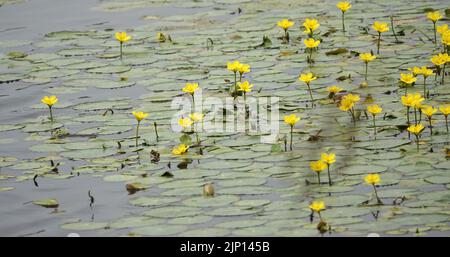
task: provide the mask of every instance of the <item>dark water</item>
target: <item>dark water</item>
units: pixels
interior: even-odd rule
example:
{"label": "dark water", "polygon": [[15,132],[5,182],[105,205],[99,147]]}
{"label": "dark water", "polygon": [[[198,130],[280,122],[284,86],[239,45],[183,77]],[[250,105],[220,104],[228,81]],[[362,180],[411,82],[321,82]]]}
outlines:
{"label": "dark water", "polygon": [[[124,188],[118,187],[118,183],[112,183],[106,182],[101,178],[89,176],[80,176],[67,180],[58,180],[42,178],[38,178],[39,187],[35,187],[32,181],[20,182],[8,181],[8,186],[14,186],[14,190],[2,193],[0,197],[0,236],[65,236],[70,232],[59,229],[59,224],[70,221],[72,216],[88,221],[106,221],[131,214],[133,207],[128,205],[129,196]],[[31,0],[23,3],[8,5],[0,7],[0,40],[35,40],[41,38],[49,32],[65,30],[85,30],[90,28],[99,29],[113,28],[116,30],[132,28],[146,23],[140,18],[144,15],[173,15],[200,12],[203,8],[193,9],[186,9],[174,7],[152,8],[143,8],[122,12],[102,12],[91,10],[101,1],[89,0]],[[39,102],[44,88],[48,86],[34,86],[25,88],[25,84],[18,82],[12,87],[1,87],[0,92],[0,124],[12,124],[41,115],[46,111],[28,108],[32,105]],[[34,143],[21,141],[17,144],[8,144],[7,149],[0,149],[0,156],[15,156],[20,159],[35,158],[40,156],[27,150]],[[30,198],[35,199],[47,198],[50,194],[62,203],[70,203],[70,205],[61,204],[56,213],[53,209],[38,208],[29,202]],[[106,96],[104,90],[89,89],[83,93],[66,95],[67,100],[88,96],[94,99],[102,99]],[[116,230],[104,230],[95,232],[81,232],[80,235],[121,235],[124,231]],[[25,133],[12,131],[3,133],[5,138],[15,138],[26,137]],[[129,89],[110,90],[107,94],[124,96],[130,96]],[[88,190],[91,190],[96,202],[91,210],[89,203]],[[139,95],[141,89],[133,87],[133,95]],[[72,167],[67,165],[60,168],[66,172]],[[30,50],[26,47],[17,50]]]}

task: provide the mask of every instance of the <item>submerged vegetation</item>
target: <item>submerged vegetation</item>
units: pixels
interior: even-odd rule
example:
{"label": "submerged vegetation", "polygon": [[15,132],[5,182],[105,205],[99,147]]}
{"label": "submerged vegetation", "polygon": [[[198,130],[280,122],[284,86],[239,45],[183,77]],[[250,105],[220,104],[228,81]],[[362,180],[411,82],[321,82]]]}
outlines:
{"label": "submerged vegetation", "polygon": [[[450,85],[447,81],[450,49],[449,9],[444,10],[441,1],[429,3],[414,1],[415,9],[390,1],[379,3],[364,2],[314,3],[306,7],[295,3],[281,8],[276,1],[214,1],[173,1],[185,8],[216,7],[205,14],[146,17],[151,23],[116,33],[119,28],[51,32],[37,41],[0,40],[0,82],[6,100],[29,90],[41,97],[28,106],[15,109],[0,126],[0,198],[18,196],[29,201],[21,207],[44,216],[51,215],[63,231],[87,230],[93,235],[270,236],[365,235],[370,232],[393,235],[420,234],[416,232],[445,233],[449,230],[450,206],[449,141]],[[257,116],[278,114],[279,130],[272,138],[267,132],[251,129],[247,121],[255,118],[250,111],[254,98],[277,98],[260,109]],[[86,197],[90,218],[73,209],[70,199],[51,187],[69,188]],[[105,11],[120,11],[156,5],[160,2],[136,1],[129,5],[116,1],[105,1],[95,9]],[[96,212],[106,212],[109,201],[127,205],[116,207],[117,214],[93,217]],[[212,120],[234,129],[205,131],[203,126]],[[88,189],[76,188],[84,177],[93,182]],[[216,108],[205,103],[212,99],[217,102],[230,100]],[[391,13],[397,24],[381,22],[389,19],[385,12]],[[179,99],[188,105],[185,109],[175,105]],[[50,214],[38,206],[54,209]],[[23,155],[17,152],[13,145],[19,145]],[[320,174],[326,170],[325,182]],[[242,121],[236,114],[243,111]]]}

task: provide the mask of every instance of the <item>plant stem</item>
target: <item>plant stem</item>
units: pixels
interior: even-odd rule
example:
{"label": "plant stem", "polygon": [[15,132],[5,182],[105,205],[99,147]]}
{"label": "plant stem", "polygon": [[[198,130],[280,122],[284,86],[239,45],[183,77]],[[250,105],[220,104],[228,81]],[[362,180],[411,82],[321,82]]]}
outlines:
{"label": "plant stem", "polygon": [[120,58],[122,61],[123,49],[123,42],[120,42]]}
{"label": "plant stem", "polygon": [[377,190],[375,184],[373,184],[373,186],[376,198],[377,198],[377,202],[380,203],[381,203],[381,201],[379,197],[378,198]]}
{"label": "plant stem", "polygon": [[354,108],[352,107],[350,111],[352,116],[353,124],[356,125],[356,118],[354,112]]}
{"label": "plant stem", "polygon": [[139,131],[140,121],[138,121],[136,129],[136,134],[135,143],[135,147],[139,146],[138,145],[138,139]]}
{"label": "plant stem", "polygon": [[234,94],[235,92],[234,99],[236,99],[237,95],[237,73],[235,70],[234,75],[234,85],[235,89]]}
{"label": "plant stem", "polygon": [[291,125],[290,136],[290,149],[292,152],[293,148],[292,146],[293,142],[293,125]]}
{"label": "plant stem", "polygon": [[428,118],[429,122],[430,132],[430,136],[434,135],[433,134],[432,125],[432,118],[430,115]]}
{"label": "plant stem", "polygon": [[310,86],[310,84],[308,83],[306,83],[307,85],[311,100],[312,104],[312,108],[314,104],[314,101],[312,93]]}
{"label": "plant stem", "polygon": [[442,71],[442,75],[441,84],[444,84],[445,71],[446,63],[444,63],[443,66]]}
{"label": "plant stem", "polygon": [[[408,128],[410,125],[409,110],[409,108],[411,107],[407,106],[407,124]],[[408,130],[408,137],[410,140],[410,133]]]}
{"label": "plant stem", "polygon": [[158,141],[159,137],[157,128],[157,124],[158,123],[154,122],[154,125],[156,137],[156,141]]}
{"label": "plant stem", "polygon": [[448,120],[448,115],[445,115],[446,130],[448,134],[449,131]]}
{"label": "plant stem", "polygon": [[377,47],[377,54],[379,54],[380,45],[381,37],[381,32],[378,32],[378,36]]}
{"label": "plant stem", "polygon": [[416,139],[417,151],[419,151],[419,138],[417,134],[415,135],[416,137]]}
{"label": "plant stem", "polygon": [[437,43],[436,28],[436,22],[433,22],[434,34],[434,42],[436,46]]}
{"label": "plant stem", "polygon": [[344,16],[344,12],[342,12],[342,24],[343,32],[347,31],[345,29]]}
{"label": "plant stem", "polygon": [[367,83],[368,73],[368,61],[366,61],[365,64],[366,64],[365,67],[365,80]]}
{"label": "plant stem", "polygon": [[427,98],[426,91],[426,77],[424,77],[424,85],[423,94],[425,98]]}
{"label": "plant stem", "polygon": [[375,115],[373,115],[373,120],[374,130],[374,134],[376,140],[377,132],[375,119]]}
{"label": "plant stem", "polygon": [[391,21],[391,25],[392,31],[396,41],[396,44],[400,43],[399,42],[395,32],[393,18],[393,16],[390,16]]}
{"label": "plant stem", "polygon": [[331,165],[327,164],[328,177],[329,181],[329,186],[332,186],[332,184],[330,172],[330,166]]}
{"label": "plant stem", "polygon": [[417,119],[417,110],[418,109],[414,108],[414,113],[415,121],[415,125],[417,125],[418,124]]}
{"label": "plant stem", "polygon": [[53,117],[52,110],[52,106],[49,106],[50,116],[50,121],[53,122]]}
{"label": "plant stem", "polygon": [[318,183],[320,186],[321,182],[320,177],[320,172],[317,172],[318,178]]}

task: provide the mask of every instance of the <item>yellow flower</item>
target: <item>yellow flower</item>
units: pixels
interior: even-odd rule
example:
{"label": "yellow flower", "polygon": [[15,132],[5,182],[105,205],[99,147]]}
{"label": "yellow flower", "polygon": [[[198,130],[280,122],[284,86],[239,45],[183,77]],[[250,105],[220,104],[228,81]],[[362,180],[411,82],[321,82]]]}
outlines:
{"label": "yellow flower", "polygon": [[304,21],[303,25],[305,28],[305,33],[310,34],[314,31],[320,26],[319,22],[315,19],[312,19],[306,18],[305,23]]}
{"label": "yellow flower", "polygon": [[178,124],[184,128],[191,126],[193,123],[193,122],[190,118],[186,117],[187,118],[183,118],[179,119]]}
{"label": "yellow flower", "polygon": [[250,72],[250,65],[248,64],[241,64],[241,62],[238,66],[237,70],[242,74]]}
{"label": "yellow flower", "polygon": [[324,208],[325,210],[325,205],[323,201],[316,201],[312,202],[309,206],[309,207],[312,211],[319,212],[323,210]]}
{"label": "yellow flower", "polygon": [[353,6],[348,2],[338,2],[336,6],[343,12],[345,12],[351,8]]}
{"label": "yellow flower", "polygon": [[420,73],[424,78],[425,76],[425,78],[429,76],[434,75],[434,73],[432,69],[428,69],[426,66],[422,66],[420,70],[421,70]]}
{"label": "yellow flower", "polygon": [[449,32],[448,24],[444,24],[440,26],[437,26],[436,28],[438,33],[442,35],[443,34],[447,32],[448,30]]}
{"label": "yellow flower", "polygon": [[320,42],[319,40],[314,40],[313,38],[309,38],[304,40],[304,43],[307,48],[315,48],[319,46]]}
{"label": "yellow flower", "polygon": [[158,32],[156,37],[159,42],[165,42],[166,40],[166,38],[164,34],[160,32]]}
{"label": "yellow flower", "polygon": [[327,87],[327,91],[330,93],[336,94],[342,91],[343,89],[337,86],[329,86],[331,87]]}
{"label": "yellow flower", "polygon": [[345,111],[349,111],[352,107],[353,109],[354,103],[354,102],[348,99],[344,99],[341,101],[341,105],[339,107],[340,110]]}
{"label": "yellow flower", "polygon": [[327,168],[327,164],[323,161],[321,160],[317,160],[319,161],[314,161],[310,162],[310,166],[311,170],[315,171],[315,172],[319,173],[325,169]]}
{"label": "yellow flower", "polygon": [[372,53],[363,53],[359,55],[360,60],[361,60],[367,63],[377,58],[375,57],[377,56],[370,54]]}
{"label": "yellow flower", "polygon": [[131,38],[132,37],[126,34],[128,33],[124,32],[116,32],[115,35],[116,40],[117,40],[122,43],[125,42],[129,41]]}
{"label": "yellow flower", "polygon": [[408,131],[416,135],[418,135],[423,131],[424,127],[423,125],[419,123],[420,124],[414,125],[412,125],[407,128]]}
{"label": "yellow flower", "polygon": [[245,93],[251,92],[253,85],[254,84],[251,84],[247,81],[243,81],[245,82],[238,82],[238,88],[239,86],[238,90],[240,91],[247,92]]}
{"label": "yellow flower", "polygon": [[312,81],[317,79],[317,77],[315,77],[312,73],[308,73],[306,74],[301,74],[299,78],[299,80],[300,80],[308,84]]}
{"label": "yellow flower", "polygon": [[284,19],[282,20],[277,22],[277,25],[283,29],[286,30],[295,24],[294,22],[287,20],[289,19]]}
{"label": "yellow flower", "polygon": [[375,21],[372,27],[375,30],[380,33],[386,32],[389,31],[389,28],[387,23],[386,23]]}
{"label": "yellow flower", "polygon": [[191,113],[193,114],[189,114],[189,118],[194,122],[197,122],[202,120],[204,116],[204,114],[200,113]]}
{"label": "yellow flower", "polygon": [[378,184],[381,180],[379,175],[377,174],[368,174],[364,179],[366,183],[370,185],[374,185]]}
{"label": "yellow flower", "polygon": [[237,72],[238,71],[241,64],[239,61],[236,61],[232,62],[227,62],[227,69],[233,72]]}
{"label": "yellow flower", "polygon": [[407,74],[401,73],[400,76],[400,80],[405,83],[407,84],[411,84],[417,81],[417,78],[412,74]]}
{"label": "yellow flower", "polygon": [[195,91],[199,89],[198,83],[186,83],[185,87],[181,90],[186,93],[194,94]]}
{"label": "yellow flower", "polygon": [[368,112],[369,112],[373,115],[375,116],[380,113],[382,112],[382,108],[375,104],[376,105],[371,105],[367,106],[367,108]]}
{"label": "yellow flower", "polygon": [[172,153],[172,154],[176,155],[180,155],[186,153],[189,148],[190,147],[184,144],[181,144],[177,147],[173,148]]}
{"label": "yellow flower", "polygon": [[333,153],[328,154],[324,153],[322,153],[321,156],[321,160],[327,164],[331,164],[335,162],[335,154]]}
{"label": "yellow flower", "polygon": [[416,67],[416,66],[412,68],[408,68],[408,70],[412,72],[414,76],[421,75],[422,73],[422,69],[420,67]]}
{"label": "yellow flower", "polygon": [[446,32],[442,34],[441,42],[446,45],[449,46],[450,44],[450,31],[446,31]]}
{"label": "yellow flower", "polygon": [[49,106],[47,107],[51,107],[58,102],[58,98],[57,97],[53,95],[54,96],[44,96],[41,100],[41,102],[47,105]]}
{"label": "yellow flower", "polygon": [[450,114],[450,105],[442,105],[438,107],[440,108],[439,109],[441,113],[445,116],[446,116]]}
{"label": "yellow flower", "polygon": [[348,94],[343,97],[343,101],[347,101],[346,100],[350,101],[354,103],[358,103],[356,102],[360,101],[360,97],[361,96],[352,94]]}
{"label": "yellow flower", "polygon": [[437,66],[443,65],[444,64],[449,61],[449,55],[445,53],[445,54],[440,53],[440,54],[434,56],[430,59],[433,64]]}
{"label": "yellow flower", "polygon": [[284,116],[284,122],[287,124],[291,126],[294,126],[301,118],[295,115],[296,114],[292,114],[290,115]]}
{"label": "yellow flower", "polygon": [[439,11],[434,11],[436,12],[428,12],[427,14],[427,18],[432,21],[435,22],[436,22],[441,19],[442,19],[442,16]]}
{"label": "yellow flower", "polygon": [[138,122],[139,122],[146,118],[146,117],[150,114],[142,112],[138,111],[140,112],[133,111],[132,113],[134,117],[135,117]]}
{"label": "yellow flower", "polygon": [[438,111],[435,107],[434,109],[433,107],[429,105],[424,105],[426,106],[422,106],[421,110],[423,114],[424,114],[428,117],[430,117]]}
{"label": "yellow flower", "polygon": [[421,102],[425,100],[419,93],[415,93],[417,94],[407,94],[406,96],[402,96],[401,99],[403,105],[407,107],[414,107],[421,103]]}

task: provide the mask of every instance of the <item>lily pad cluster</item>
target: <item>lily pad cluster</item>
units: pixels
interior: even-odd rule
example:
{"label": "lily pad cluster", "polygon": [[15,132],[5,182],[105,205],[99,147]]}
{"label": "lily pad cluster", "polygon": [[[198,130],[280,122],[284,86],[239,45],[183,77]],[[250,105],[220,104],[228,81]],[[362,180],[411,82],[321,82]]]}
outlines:
{"label": "lily pad cluster", "polygon": [[[450,216],[449,134],[445,130],[444,116],[433,117],[434,134],[421,137],[419,152],[406,131],[406,116],[400,100],[403,90],[399,90],[398,73],[411,67],[429,65],[429,58],[440,51],[429,39],[434,27],[426,19],[426,12],[442,8],[440,4],[413,0],[414,10],[400,1],[357,2],[345,14],[345,34],[341,29],[341,12],[333,5],[318,3],[301,4],[297,1],[280,5],[278,1],[180,1],[104,1],[94,9],[98,11],[129,11],[135,8],[175,6],[191,10],[196,13],[142,18],[147,23],[126,30],[132,39],[123,44],[122,58],[115,36],[116,28],[54,31],[35,41],[0,40],[0,86],[4,92],[1,97],[9,106],[0,123],[0,198],[19,196],[29,203],[22,206],[40,215],[53,215],[62,232],[79,231],[96,235],[164,236],[320,236],[308,206],[312,200],[320,199],[327,205],[321,214],[330,227],[326,235],[358,236],[373,232],[387,235],[414,235],[446,233]],[[271,144],[260,142],[265,133],[219,132],[200,133],[201,147],[191,148],[182,156],[173,155],[171,149],[179,144],[194,144],[194,140],[172,131],[171,120],[179,110],[171,109],[173,98],[183,96],[181,89],[186,83],[195,82],[203,89],[203,97],[227,98],[233,83],[225,64],[235,60],[250,64],[252,71],[243,76],[254,85],[250,95],[257,97],[277,96],[280,115],[280,132]],[[380,54],[371,62],[367,80],[358,54],[377,50],[378,35],[370,30],[374,20],[386,19],[386,10],[394,15],[396,36],[384,32]],[[78,190],[86,204],[84,212],[71,209],[71,202],[57,193],[60,183],[75,181],[82,176],[91,179],[90,192]],[[331,169],[332,186],[310,183],[317,179],[309,169],[309,163],[317,159],[321,152],[335,152],[338,159]],[[299,24],[313,16],[322,24],[314,33],[321,42],[314,54],[314,63],[308,63],[303,40],[307,38]],[[427,104],[449,104],[450,82],[440,83],[429,78],[430,94]],[[355,122],[337,107],[341,96],[350,93],[359,94],[362,100],[354,109]],[[370,187],[364,186],[364,176],[376,173],[382,177],[377,193],[385,205],[366,204],[373,196]],[[108,197],[123,199],[124,205],[115,216],[90,215],[108,210]],[[377,117],[377,138],[373,136],[372,118],[365,108],[375,102],[383,107],[383,114]],[[310,85],[316,105],[311,107],[309,90],[298,78],[298,74],[311,72],[318,78]],[[57,95],[59,100],[53,107],[53,121],[49,121],[47,107],[38,101],[45,94]],[[288,147],[291,129],[283,124],[283,116],[293,113],[303,117],[292,129],[292,152]],[[135,142],[133,109],[150,114],[140,122],[139,145]],[[276,26],[278,21],[286,18],[296,23],[289,30],[289,42],[283,39],[285,33]],[[210,183],[214,186],[215,196],[203,196],[203,186]],[[344,89],[331,98],[326,88],[334,85]],[[26,101],[16,104],[16,95],[30,93]],[[407,89],[411,93],[423,91],[421,85]],[[160,32],[170,39],[162,42]],[[36,194],[25,194],[30,187]],[[198,7],[210,8],[199,12]]]}

